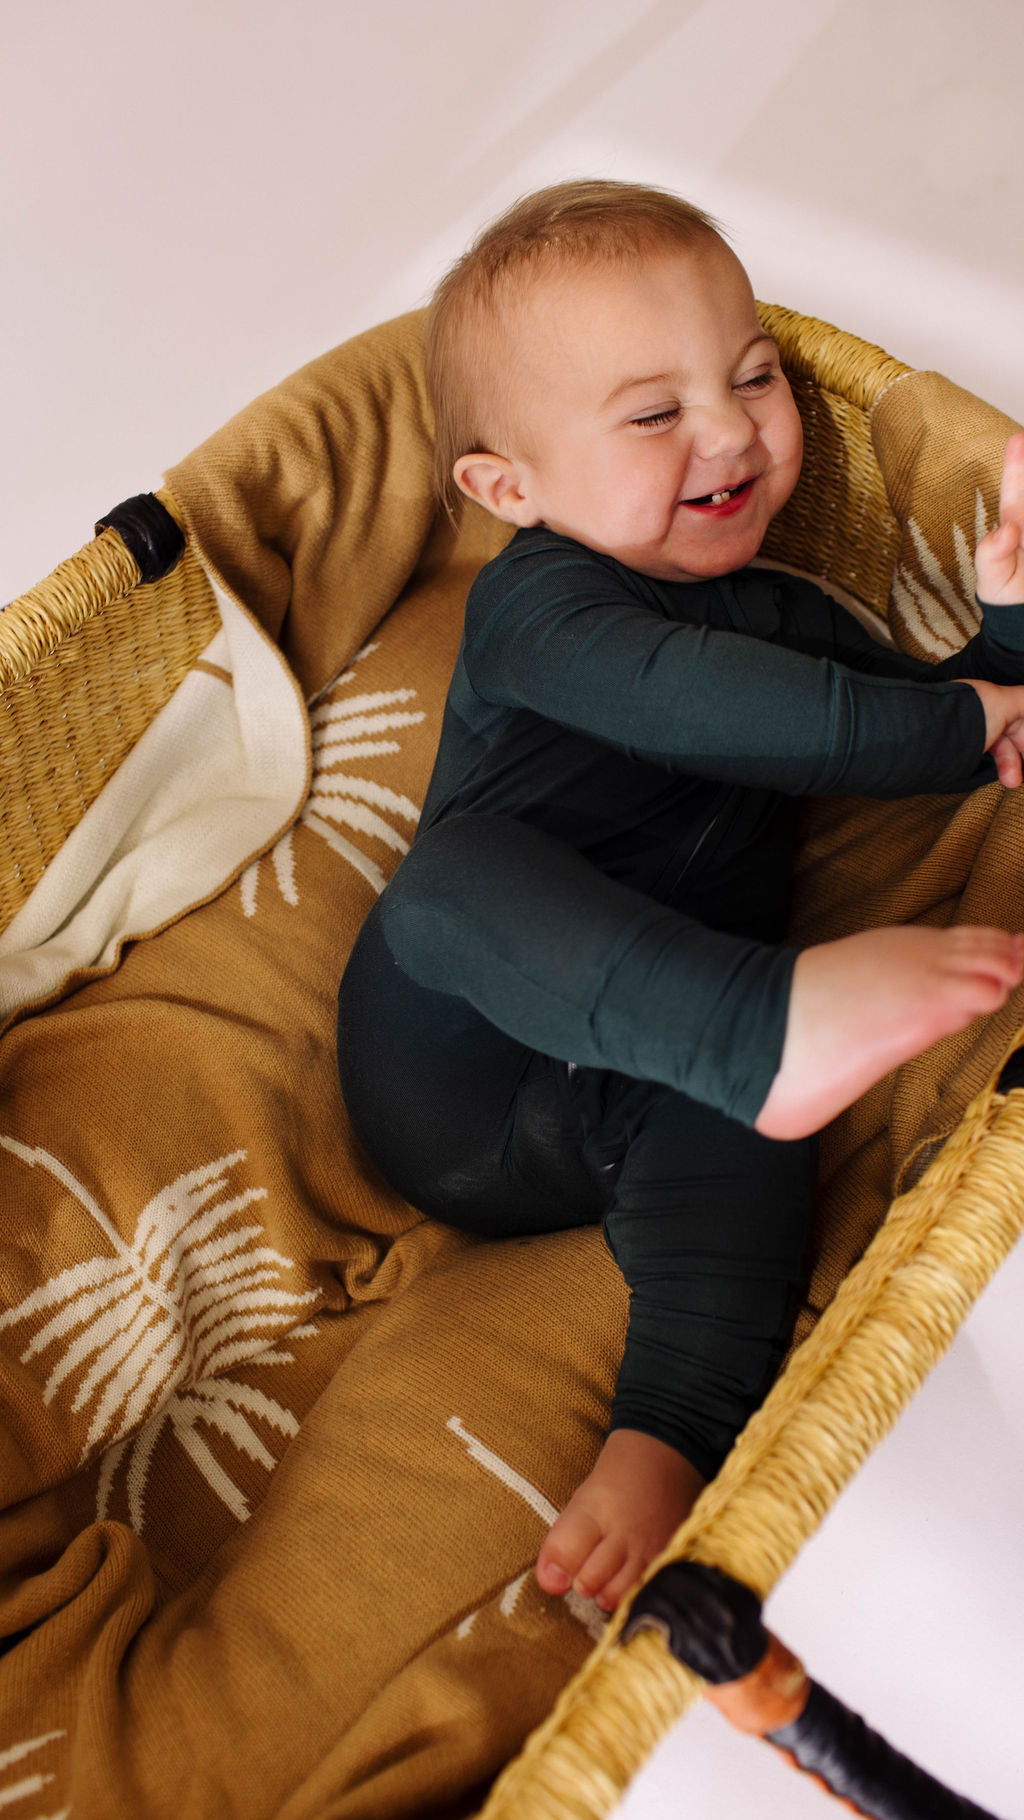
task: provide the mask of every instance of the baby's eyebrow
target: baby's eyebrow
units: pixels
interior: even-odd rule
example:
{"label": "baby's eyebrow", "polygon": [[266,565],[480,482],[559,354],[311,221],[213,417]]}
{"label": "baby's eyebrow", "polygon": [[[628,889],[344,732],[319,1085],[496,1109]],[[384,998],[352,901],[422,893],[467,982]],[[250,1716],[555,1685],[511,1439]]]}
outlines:
{"label": "baby's eyebrow", "polygon": [[680,375],[668,372],[632,377],[615,386],[602,403],[602,410],[607,408],[624,393],[637,387],[659,384],[665,384],[679,379]]}
{"label": "baby's eyebrow", "polygon": [[[616,385],[605,399],[600,407],[602,411],[607,410],[622,394],[639,387],[675,383],[679,385],[685,385],[688,375],[676,372],[660,372],[631,377]],[[763,343],[777,351],[777,344],[773,338],[762,330],[749,341],[737,354],[736,365],[746,358],[753,348]]]}

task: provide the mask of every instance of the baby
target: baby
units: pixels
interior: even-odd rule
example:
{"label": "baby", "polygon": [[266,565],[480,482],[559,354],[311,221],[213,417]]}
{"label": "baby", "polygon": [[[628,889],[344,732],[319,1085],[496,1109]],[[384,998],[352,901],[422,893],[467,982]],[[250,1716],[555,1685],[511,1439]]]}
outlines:
{"label": "baby", "polygon": [[673,1533],[769,1386],[785,1351],[804,1278],[818,1129],[890,1069],[1003,1003],[1024,972],[1024,936],[983,928],[886,927],[799,951],[784,944],[796,805],[803,794],[905,795],[1020,784],[1024,705],[1024,435],[1007,444],[999,526],[976,550],[983,629],[959,654],[933,667],[882,647],[813,584],[748,566],[801,473],[801,420],[743,268],[707,215],[661,190],[592,181],[528,196],[484,233],[440,285],[428,322],[428,382],[436,408],[440,490],[452,510],[463,493],[515,530],[510,543],[474,582],[430,788],[415,843],[364,925],[340,987],[341,1084],[357,1135],[389,1181],[423,1212],[475,1234],[522,1236],[599,1221],[631,1292],[629,1329],[604,1448],[541,1546],[536,1573],[550,1595],[574,1588],[611,1610]]}

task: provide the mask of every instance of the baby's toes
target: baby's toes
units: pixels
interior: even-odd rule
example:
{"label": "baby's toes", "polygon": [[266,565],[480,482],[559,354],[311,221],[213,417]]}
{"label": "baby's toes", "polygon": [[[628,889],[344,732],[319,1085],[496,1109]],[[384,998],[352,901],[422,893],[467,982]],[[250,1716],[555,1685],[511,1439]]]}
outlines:
{"label": "baby's toes", "polygon": [[628,1552],[624,1538],[610,1535],[604,1537],[592,1551],[580,1568],[575,1578],[575,1589],[582,1597],[595,1599],[606,1609],[611,1609],[606,1604],[606,1587],[621,1571]]}
{"label": "baby's toes", "polygon": [[625,1558],[618,1570],[606,1583],[598,1601],[602,1608],[610,1612],[615,1610],[621,1601],[643,1574],[648,1561],[640,1556],[624,1552]]}
{"label": "baby's toes", "polygon": [[597,1521],[583,1510],[573,1510],[571,1503],[551,1528],[539,1553],[535,1575],[542,1590],[553,1596],[560,1596],[570,1589],[583,1565],[601,1541],[602,1531]]}

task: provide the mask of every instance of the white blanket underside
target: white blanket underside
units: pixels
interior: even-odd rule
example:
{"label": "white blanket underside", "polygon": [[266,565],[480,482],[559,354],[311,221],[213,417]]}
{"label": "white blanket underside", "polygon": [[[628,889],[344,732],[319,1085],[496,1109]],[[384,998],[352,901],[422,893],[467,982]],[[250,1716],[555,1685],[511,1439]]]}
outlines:
{"label": "white blanket underside", "polygon": [[309,725],[298,684],[277,648],[241,605],[210,575],[222,622],[220,631],[66,840],[21,909],[0,937],[0,1017],[53,996],[72,973],[112,968],[125,941],[150,935],[216,894],[290,825],[300,811],[309,787]]}

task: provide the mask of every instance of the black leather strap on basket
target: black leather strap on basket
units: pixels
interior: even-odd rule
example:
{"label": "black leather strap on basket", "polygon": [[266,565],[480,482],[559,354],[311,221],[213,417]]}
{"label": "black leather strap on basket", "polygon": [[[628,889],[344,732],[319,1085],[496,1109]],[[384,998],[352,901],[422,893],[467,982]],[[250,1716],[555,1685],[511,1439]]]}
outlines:
{"label": "black leather strap on basket", "polygon": [[157,581],[175,567],[185,549],[186,543],[185,535],[172,515],[153,493],[133,497],[116,506],[96,523],[95,530],[98,535],[104,528],[114,528],[138,565],[142,583]]}
{"label": "black leather strap on basket", "polygon": [[889,1745],[860,1718],[808,1677],[798,1659],[761,1623],[761,1602],[753,1591],[715,1568],[680,1560],[661,1569],[635,1598],[621,1636],[624,1642],[642,1628],[657,1628],[674,1656],[708,1683],[707,1696],[739,1729],[762,1736],[854,1810],[872,1820],[997,1820],[994,1815],[946,1788]]}
{"label": "black leather strap on basket", "polygon": [[792,1725],[767,1734],[769,1741],[786,1752],[799,1768],[822,1779],[833,1792],[863,1814],[883,1820],[995,1820],[991,1813],[945,1787],[892,1747],[857,1715],[812,1680],[804,1711]]}

